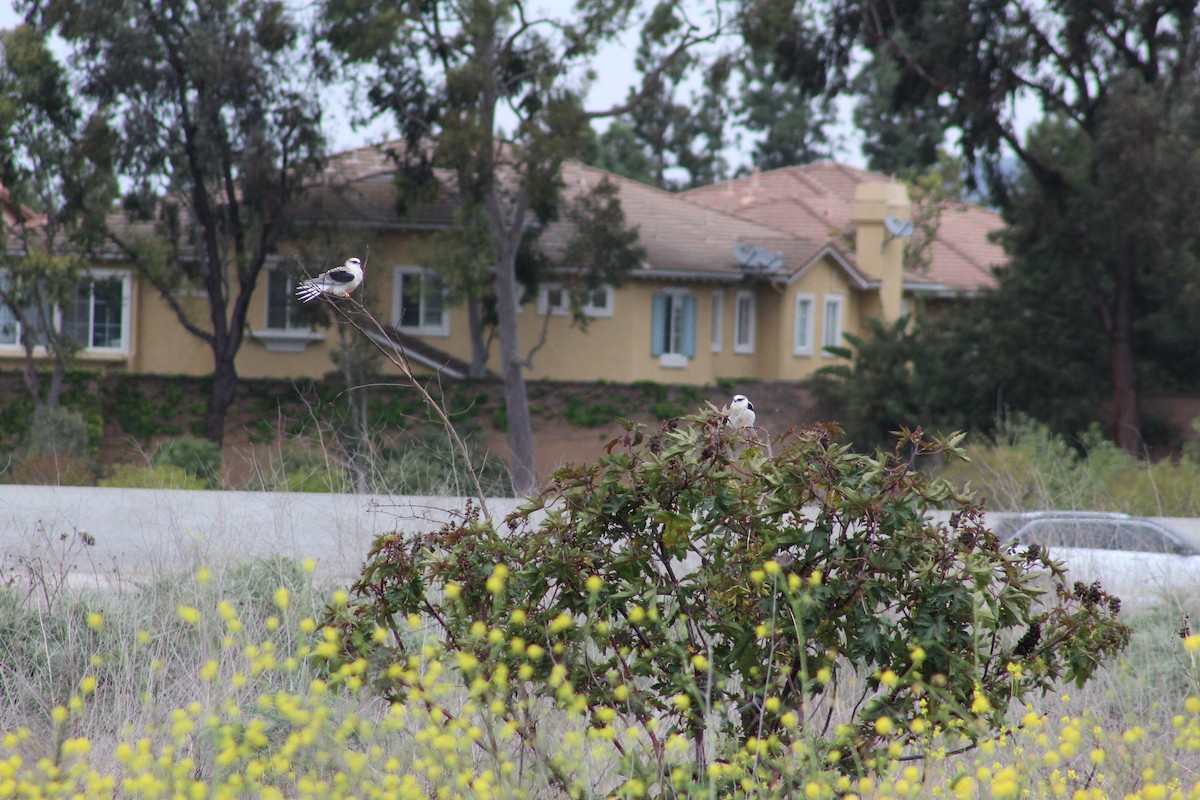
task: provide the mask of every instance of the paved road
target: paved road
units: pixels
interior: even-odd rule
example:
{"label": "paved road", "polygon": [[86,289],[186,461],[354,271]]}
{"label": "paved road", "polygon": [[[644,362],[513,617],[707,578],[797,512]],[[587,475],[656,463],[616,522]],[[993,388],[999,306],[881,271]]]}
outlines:
{"label": "paved road", "polygon": [[[195,491],[0,485],[0,581],[37,559],[48,568],[97,577],[102,583],[278,554],[317,560],[319,576],[335,579],[355,575],[376,534],[399,530],[416,533],[433,530],[447,519],[450,511],[465,507],[464,498],[316,494],[308,493]],[[489,512],[501,518],[518,505],[512,499],[490,499]]]}
{"label": "paved road", "polygon": [[[0,485],[0,586],[32,567],[72,576],[72,581],[111,586],[145,577],[189,571],[203,565],[217,567],[241,560],[282,554],[299,560],[312,557],[318,565],[318,577],[339,582],[356,576],[375,535],[396,530],[411,533],[432,531],[465,505],[465,498],[342,495],[309,493],[189,491]],[[1155,519],[1200,547],[1200,520]],[[490,499],[489,512],[501,519],[518,505],[513,499]],[[947,512],[935,512],[933,518],[943,520]],[[1006,515],[994,514],[995,522]]]}

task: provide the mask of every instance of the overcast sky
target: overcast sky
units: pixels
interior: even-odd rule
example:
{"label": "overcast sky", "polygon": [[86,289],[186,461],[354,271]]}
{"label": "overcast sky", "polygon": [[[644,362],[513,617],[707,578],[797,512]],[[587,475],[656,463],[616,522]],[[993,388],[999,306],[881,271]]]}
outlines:
{"label": "overcast sky", "polygon": [[[638,80],[634,66],[634,54],[637,42],[636,28],[632,28],[622,41],[612,43],[600,51],[592,65],[597,77],[587,96],[587,109],[594,111],[612,107],[625,99],[629,89]],[[393,130],[387,120],[380,120],[366,128],[357,130],[346,124],[333,124],[334,116],[327,113],[327,132],[331,149],[335,151],[349,149],[380,140]],[[863,167],[863,161],[852,127],[848,122],[850,116],[848,103],[840,103],[842,123],[833,134],[843,141],[837,152],[837,161]],[[749,162],[748,153],[752,145],[744,134],[742,143],[733,142],[724,153],[732,169]],[[11,0],[0,0],[0,29],[8,29],[20,23],[21,19],[13,9]],[[607,121],[598,121],[596,127],[601,130],[607,127]],[[543,0],[550,9],[556,5],[555,0]],[[682,96],[679,101],[686,102],[688,98]]]}

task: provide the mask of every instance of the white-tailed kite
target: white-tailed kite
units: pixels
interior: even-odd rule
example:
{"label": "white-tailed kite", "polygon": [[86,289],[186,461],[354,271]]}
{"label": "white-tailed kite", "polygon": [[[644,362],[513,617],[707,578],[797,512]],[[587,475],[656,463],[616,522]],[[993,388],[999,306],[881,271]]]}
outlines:
{"label": "white-tailed kite", "polygon": [[344,264],[301,282],[296,289],[296,296],[303,302],[308,303],[323,295],[339,298],[344,298],[360,286],[364,279],[364,274],[361,259],[352,256]]}
{"label": "white-tailed kite", "polygon": [[736,428],[749,428],[754,426],[756,417],[753,405],[746,396],[739,394],[734,396],[728,410],[728,416],[729,424]]}

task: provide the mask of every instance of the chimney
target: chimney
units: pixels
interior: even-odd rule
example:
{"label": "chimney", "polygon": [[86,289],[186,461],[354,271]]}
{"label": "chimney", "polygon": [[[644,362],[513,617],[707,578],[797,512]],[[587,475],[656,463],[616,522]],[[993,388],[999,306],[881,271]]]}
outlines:
{"label": "chimney", "polygon": [[903,255],[907,237],[889,231],[884,220],[907,221],[911,219],[909,199],[903,182],[863,183],[857,186],[853,207],[853,217],[856,227],[856,255],[859,268],[870,277],[881,280],[879,317],[889,323],[901,315]]}

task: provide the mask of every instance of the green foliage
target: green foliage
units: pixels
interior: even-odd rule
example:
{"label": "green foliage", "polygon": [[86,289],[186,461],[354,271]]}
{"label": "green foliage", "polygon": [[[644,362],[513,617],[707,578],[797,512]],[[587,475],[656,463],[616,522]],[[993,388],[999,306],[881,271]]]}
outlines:
{"label": "green foliage", "polygon": [[109,488],[140,488],[186,490],[208,489],[213,487],[200,480],[193,474],[179,466],[172,464],[161,464],[147,467],[130,464],[115,465],[109,477],[98,480],[98,486]]}
{"label": "green foliage", "polygon": [[[300,46],[301,23],[291,9],[279,3],[246,3],[220,8],[204,2],[171,8],[120,1],[98,6],[77,0],[53,0],[30,9],[29,15],[44,31],[61,37],[72,50],[72,80],[107,127],[110,152],[120,153],[128,215],[153,224],[122,229],[103,241],[119,248],[134,272],[163,297],[184,329],[206,343],[214,358],[205,437],[220,443],[238,380],[234,365],[266,259],[276,251],[294,200],[320,164],[325,149],[315,88],[320,85],[310,47]],[[176,302],[181,286],[200,290],[205,303]],[[163,186],[180,187],[169,202],[164,202]],[[102,214],[99,233],[111,233]]]}
{"label": "green foliage", "polygon": [[88,423],[81,412],[62,407],[42,407],[34,410],[30,422],[30,426],[22,450],[27,455],[69,456],[78,459],[84,459],[90,456],[92,450],[90,442]]}
{"label": "green foliage", "polygon": [[143,387],[145,381],[143,376],[120,375],[103,390],[106,413],[112,417],[126,434],[147,445],[157,436],[179,434],[182,430],[177,422],[184,395],[182,384],[177,380],[169,384],[160,400],[154,401],[147,396]]}
{"label": "green foliage", "polygon": [[[415,436],[385,450],[382,454],[378,491],[402,495],[450,496],[473,494],[473,488],[469,481],[463,455],[446,434],[433,426],[423,426]],[[511,490],[511,477],[503,462],[482,452],[473,445],[473,439],[467,435],[464,439],[471,451],[470,461],[476,472],[484,493],[488,496],[507,496]]]}
{"label": "green foliage", "polygon": [[221,449],[214,443],[205,439],[191,438],[181,438],[167,441],[160,446],[153,459],[153,466],[172,466],[180,468],[200,482],[201,488],[217,489],[222,485],[220,476],[222,459]]}
{"label": "green foliage", "polygon": [[343,492],[352,491],[352,483],[342,463],[320,448],[302,443],[284,445],[271,465],[268,472],[261,476],[261,489],[265,491],[310,492]]}
{"label": "green foliage", "polygon": [[585,405],[577,395],[569,395],[566,400],[563,411],[564,417],[572,424],[580,427],[593,428],[604,426],[610,424],[622,414],[621,409],[611,403],[605,402],[592,403]]}
{"label": "green foliage", "polygon": [[508,427],[508,417],[506,404],[502,402],[493,409],[491,416],[491,424],[496,430],[503,431],[507,431]]}
{"label": "green foliage", "polygon": [[1073,442],[1028,417],[1014,416],[1004,421],[992,439],[967,447],[969,461],[950,464],[944,476],[953,482],[968,483],[993,511],[1012,511],[1055,509],[1110,511],[1136,515],[1193,517],[1200,514],[1200,465],[1184,460],[1177,465],[1168,461],[1152,464],[1121,450],[1094,426]]}
{"label": "green foliage", "polygon": [[917,388],[911,363],[917,351],[916,339],[906,315],[889,324],[874,318],[867,320],[868,336],[862,337],[849,333],[843,335],[853,348],[831,347],[825,349],[851,363],[820,368],[809,382],[809,386],[817,397],[829,407],[840,409],[845,416],[847,436],[860,448],[880,447],[893,438],[893,432],[903,427],[914,427],[923,421],[917,410]]}
{"label": "green foliage", "polygon": [[687,413],[688,408],[681,403],[673,401],[668,401],[664,400],[653,403],[650,407],[651,412],[658,420],[665,420],[684,415]]}
{"label": "green foliage", "polygon": [[655,185],[654,164],[641,146],[633,129],[627,122],[618,119],[611,122],[608,128],[596,138],[595,146],[585,159],[586,162],[612,173],[649,185]]}
{"label": "green foliage", "polygon": [[[657,737],[681,736],[695,748],[701,771],[708,742],[801,742],[848,774],[870,772],[885,761],[889,731],[909,731],[917,719],[971,743],[995,734],[1006,706],[1067,680],[1081,683],[1126,643],[1129,631],[1115,619],[1119,603],[1096,586],[1071,588],[1061,568],[1040,552],[1010,550],[981,524],[981,511],[947,483],[912,470],[909,453],[956,455],[959,436],[940,442],[905,433],[892,455],[860,456],[832,442],[832,430],[814,429],[778,438],[769,450],[724,425],[716,413],[666,423],[657,433],[631,425],[596,464],[562,468],[544,493],[506,519],[501,532],[474,507],[430,537],[382,536],[375,542],[349,605],[331,609],[331,620],[342,627],[347,660],[366,658],[363,677],[385,698],[404,699],[421,679],[390,668],[421,649],[405,635],[405,617],[431,620],[461,665],[479,704],[515,708],[529,695],[587,710],[600,726],[614,707],[643,726],[655,719]],[[848,692],[860,697],[843,724],[831,724],[832,699]],[[631,780],[661,766],[622,761],[620,769]],[[931,523],[928,512],[943,505],[954,510],[947,523]],[[1043,590],[1047,575],[1057,590]],[[801,786],[778,787],[788,795]]]}

